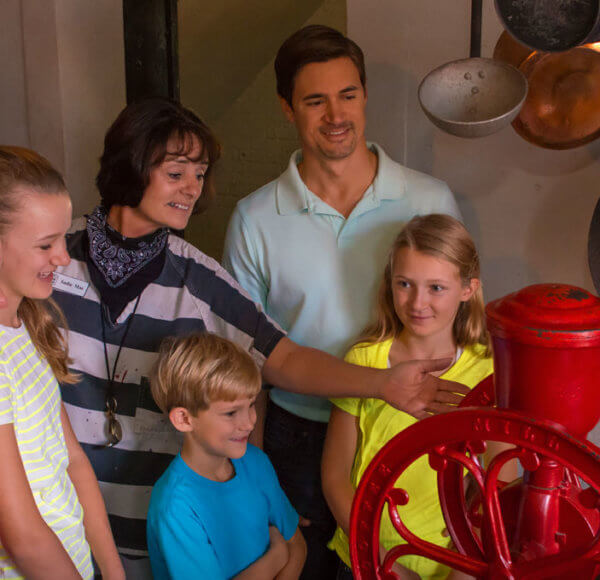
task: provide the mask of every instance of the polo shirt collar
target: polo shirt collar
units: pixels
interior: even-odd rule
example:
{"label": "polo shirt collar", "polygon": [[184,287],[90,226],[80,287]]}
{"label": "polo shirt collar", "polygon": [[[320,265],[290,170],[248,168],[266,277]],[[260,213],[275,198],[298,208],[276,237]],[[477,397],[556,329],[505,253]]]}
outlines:
{"label": "polo shirt collar", "polygon": [[378,155],[378,170],[372,185],[375,197],[380,200],[397,200],[402,198],[406,195],[407,181],[404,167],[390,159],[381,147],[375,143],[367,142],[368,147]]}
{"label": "polo shirt collar", "polygon": [[[287,170],[277,179],[276,188],[277,211],[281,215],[299,213],[303,211],[315,211],[336,215],[340,215],[338,213],[309,190],[300,177],[297,166],[302,160],[302,150],[296,150],[291,156]],[[390,159],[379,145],[368,141],[367,146],[378,155],[378,170],[373,182],[366,191],[365,195],[372,194],[374,201],[400,199],[406,194],[406,179],[404,168]]]}
{"label": "polo shirt collar", "polygon": [[297,166],[302,158],[302,154],[301,150],[297,150],[292,153],[287,169],[276,181],[276,188],[277,210],[280,215],[286,215],[300,212],[308,209],[309,205],[308,195],[309,191],[300,176]]}

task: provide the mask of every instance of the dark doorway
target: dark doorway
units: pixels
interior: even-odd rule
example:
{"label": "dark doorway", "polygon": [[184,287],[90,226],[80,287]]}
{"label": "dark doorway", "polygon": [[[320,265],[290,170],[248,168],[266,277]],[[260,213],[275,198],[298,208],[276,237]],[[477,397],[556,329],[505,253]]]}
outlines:
{"label": "dark doorway", "polygon": [[177,22],[177,0],[123,0],[124,37],[127,104],[145,97],[161,96],[179,100],[179,80]]}

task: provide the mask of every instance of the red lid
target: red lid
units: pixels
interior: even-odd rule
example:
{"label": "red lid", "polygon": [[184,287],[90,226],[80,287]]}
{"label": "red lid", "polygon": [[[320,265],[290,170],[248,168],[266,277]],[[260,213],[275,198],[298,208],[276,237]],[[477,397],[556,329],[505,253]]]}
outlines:
{"label": "red lid", "polygon": [[538,284],[523,288],[519,291],[489,303],[486,308],[487,323],[491,336],[550,347],[570,346],[575,347],[600,346],[600,299],[581,288],[560,284]]}

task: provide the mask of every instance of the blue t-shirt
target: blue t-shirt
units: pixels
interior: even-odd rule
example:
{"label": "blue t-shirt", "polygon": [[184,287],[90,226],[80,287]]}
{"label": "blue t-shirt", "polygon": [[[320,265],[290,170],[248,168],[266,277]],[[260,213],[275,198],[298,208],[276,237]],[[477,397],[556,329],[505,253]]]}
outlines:
{"label": "blue t-shirt", "polygon": [[262,451],[249,444],[243,458],[231,460],[236,471],[234,477],[226,482],[217,482],[201,476],[191,469],[178,454],[153,488],[147,522],[148,547],[154,576],[158,579],[203,578],[214,580],[228,579],[238,574],[263,555],[269,547],[269,525],[275,525],[287,541],[292,538],[298,526],[298,516],[280,486],[270,461]]}

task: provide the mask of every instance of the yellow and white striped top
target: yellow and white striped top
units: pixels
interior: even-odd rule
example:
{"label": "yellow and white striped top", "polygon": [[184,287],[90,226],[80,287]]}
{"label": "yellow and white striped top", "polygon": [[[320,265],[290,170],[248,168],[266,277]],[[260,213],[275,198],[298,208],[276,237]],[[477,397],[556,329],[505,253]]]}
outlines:
{"label": "yellow and white striped top", "polygon": [[[86,540],[83,525],[83,511],[67,471],[69,459],[60,417],[61,401],[59,386],[46,360],[36,350],[25,327],[22,323],[18,329],[0,326],[0,424],[13,424],[20,453],[34,498],[43,519],[58,537],[84,579],[94,578],[89,546]],[[24,578],[0,543],[0,579]]]}

